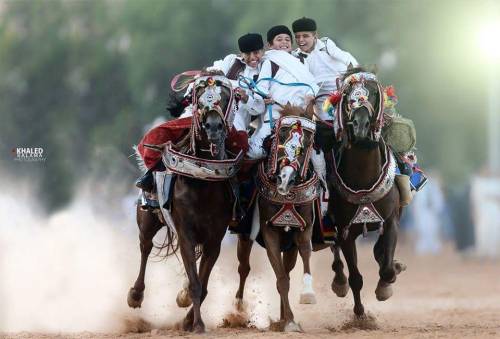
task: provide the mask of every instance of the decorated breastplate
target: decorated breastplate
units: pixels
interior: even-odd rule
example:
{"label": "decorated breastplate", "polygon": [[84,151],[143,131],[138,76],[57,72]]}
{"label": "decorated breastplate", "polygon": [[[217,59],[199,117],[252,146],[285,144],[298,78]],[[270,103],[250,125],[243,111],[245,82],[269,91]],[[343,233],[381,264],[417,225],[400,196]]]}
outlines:
{"label": "decorated breastplate", "polygon": [[285,195],[278,194],[277,185],[269,180],[263,165],[265,164],[261,163],[258,168],[257,183],[259,196],[265,200],[274,204],[282,205],[282,208],[268,221],[274,226],[284,227],[286,232],[292,227],[304,230],[307,225],[305,221],[296,210],[294,206],[313,203],[319,196],[320,192],[319,179],[314,172],[312,178],[301,184],[291,188],[289,194]]}
{"label": "decorated breastplate", "polygon": [[363,236],[367,235],[367,224],[374,223],[379,223],[379,232],[382,233],[384,220],[375,207],[373,202],[380,200],[393,188],[396,171],[396,162],[394,157],[387,145],[384,145],[385,155],[386,160],[382,168],[382,173],[376,182],[371,188],[364,190],[354,190],[348,187],[343,181],[337,170],[337,165],[334,159],[334,169],[333,182],[335,189],[342,198],[353,204],[358,206],[357,210],[349,223],[343,230],[343,238],[346,240],[351,224],[363,224]]}
{"label": "decorated breastplate", "polygon": [[226,180],[235,176],[240,166],[243,159],[243,152],[241,151],[234,159],[220,160],[209,160],[196,157],[175,151],[170,142],[166,147],[162,157],[165,164],[168,169],[177,174],[194,178],[207,181],[221,181]]}
{"label": "decorated breastplate", "polygon": [[368,189],[354,190],[347,186],[342,179],[337,169],[337,165],[334,159],[334,173],[333,177],[335,189],[344,199],[353,204],[359,205],[362,204],[372,203],[379,200],[389,192],[393,185],[396,172],[396,162],[394,157],[386,145],[384,145],[385,155],[386,160],[382,168],[382,172],[378,179],[372,187]]}

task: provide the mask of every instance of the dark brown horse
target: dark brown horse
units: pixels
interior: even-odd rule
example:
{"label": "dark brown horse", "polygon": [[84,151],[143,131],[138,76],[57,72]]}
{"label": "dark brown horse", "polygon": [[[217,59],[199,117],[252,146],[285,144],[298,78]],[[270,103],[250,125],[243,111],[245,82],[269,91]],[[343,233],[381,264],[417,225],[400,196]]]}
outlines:
{"label": "dark brown horse", "polygon": [[[341,99],[337,108],[337,137],[341,142],[341,146],[333,160],[334,165],[329,174],[330,191],[332,195],[329,206],[329,213],[334,217],[339,237],[340,246],[344,255],[349,271],[348,281],[354,297],[354,313],[358,316],[364,316],[364,309],[360,297],[360,291],[363,285],[363,279],[357,267],[357,256],[355,240],[361,234],[371,231],[379,231],[380,235],[374,247],[374,256],[380,268],[379,273],[380,278],[375,293],[378,300],[383,301],[392,296],[391,284],[395,282],[396,276],[406,267],[393,259],[396,246],[401,209],[399,191],[394,182],[395,168],[396,164],[393,156],[380,134],[383,123],[383,92],[375,75],[361,68],[349,69],[342,80]],[[341,260],[337,249],[333,266],[335,274],[333,289],[340,296],[345,296],[348,289]]]}
{"label": "dark brown horse", "polygon": [[[297,254],[300,253],[304,263],[304,271],[310,277],[309,261],[312,250],[311,242],[314,218],[320,217],[315,214],[314,199],[319,195],[319,185],[318,178],[309,166],[315,128],[315,124],[312,120],[312,104],[306,110],[288,105],[281,112],[282,116],[277,122],[273,145],[268,159],[261,164],[258,170],[258,186],[259,196],[258,205],[261,237],[277,279],[277,288],[280,295],[280,319],[281,329],[285,331],[301,331],[300,327],[294,322],[294,316],[289,303],[288,294],[290,286],[289,274],[296,264]],[[237,305],[242,304],[245,282],[250,270],[249,259],[252,243],[247,235],[239,235],[238,252],[240,283],[236,296]],[[309,278],[308,284],[313,283]]]}
{"label": "dark brown horse", "polygon": [[[188,291],[193,305],[183,321],[183,330],[204,332],[205,328],[200,312],[200,307],[207,294],[207,285],[211,271],[220,253],[221,243],[232,215],[234,196],[228,179],[221,175],[222,170],[227,169],[227,154],[225,150],[225,141],[228,131],[225,115],[231,109],[232,89],[222,77],[201,77],[195,83],[195,96],[193,123],[187,144],[191,145],[192,152],[184,157],[172,151],[164,153],[164,161],[167,167],[178,174],[172,189],[171,212],[171,219],[175,229],[169,228],[167,243],[167,248],[171,253],[176,251],[175,236],[189,281]],[[153,211],[137,209],[137,219],[140,231],[141,264],[138,278],[129,293],[128,302],[130,307],[140,307],[145,287],[144,277],[147,260],[153,246],[152,239],[160,228],[165,225]],[[197,272],[197,249],[201,249],[201,260]],[[237,167],[236,163],[231,169],[233,176]],[[183,172],[191,167],[191,173]],[[197,174],[202,175],[203,179],[198,179]],[[206,162],[206,166],[196,167]],[[225,167],[216,168],[223,163]]]}

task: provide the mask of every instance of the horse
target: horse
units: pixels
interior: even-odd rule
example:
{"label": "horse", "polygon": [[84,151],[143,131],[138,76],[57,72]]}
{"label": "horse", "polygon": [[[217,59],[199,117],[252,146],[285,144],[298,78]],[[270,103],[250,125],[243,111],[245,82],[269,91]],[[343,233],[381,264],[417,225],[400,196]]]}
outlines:
{"label": "horse", "polygon": [[[339,143],[335,154],[329,153],[332,165],[328,172],[328,180],[331,196],[328,207],[328,212],[335,221],[339,240],[339,245],[343,253],[349,272],[348,282],[354,297],[354,314],[359,317],[365,316],[364,306],[361,302],[360,294],[363,284],[363,278],[357,267],[357,256],[355,240],[362,233],[365,237],[368,231],[379,231],[380,235],[373,249],[374,256],[379,266],[379,279],[375,292],[377,299],[383,301],[391,297],[393,292],[391,285],[395,282],[397,274],[406,269],[405,265],[394,260],[400,218],[402,209],[398,187],[394,183],[396,164],[392,152],[381,137],[381,129],[384,123],[383,106],[383,90],[375,75],[360,67],[356,68],[350,67],[341,79],[340,100],[337,105],[336,136]],[[337,247],[333,266],[335,276],[332,288],[338,296],[346,296],[348,288]]]}
{"label": "horse", "polygon": [[[287,104],[281,112],[281,118],[277,120],[270,155],[259,165],[257,173],[258,211],[261,236],[269,259],[277,279],[277,288],[280,295],[280,321],[281,329],[285,331],[302,331],[299,325],[294,322],[294,316],[289,303],[288,294],[290,285],[289,280],[289,274],[296,264],[297,254],[301,255],[304,265],[304,280],[310,285],[308,290],[312,290],[312,278],[310,274],[309,260],[311,255],[312,249],[311,243],[314,219],[318,217],[315,210],[319,192],[319,180],[316,174],[309,166],[314,138],[315,124],[312,120],[313,110],[312,103],[305,109]],[[240,283],[236,295],[236,305],[239,309],[243,304],[243,296],[246,279],[250,271],[249,258],[253,242],[248,235],[240,234],[238,240],[238,252]]]}
{"label": "horse", "polygon": [[[200,312],[200,307],[207,294],[207,286],[211,271],[220,253],[221,243],[232,216],[233,204],[235,198],[229,180],[236,174],[243,152],[230,160],[224,144],[230,128],[230,115],[234,114],[233,103],[234,92],[229,81],[223,76],[201,76],[195,82],[193,88],[193,116],[191,129],[188,135],[178,146],[179,152],[168,142],[163,151],[163,160],[166,167],[177,175],[172,185],[170,206],[171,214],[163,208],[160,214],[150,210],[142,210],[138,205],[137,212],[137,220],[140,232],[141,265],[138,277],[128,296],[129,307],[141,307],[145,287],[144,278],[147,260],[153,246],[152,238],[164,224],[169,226],[164,247],[170,256],[179,249],[189,282],[188,288],[192,306],[183,321],[182,328],[187,331],[204,332],[205,328]],[[196,262],[201,254],[198,273]],[[183,153],[182,148],[189,150]]]}

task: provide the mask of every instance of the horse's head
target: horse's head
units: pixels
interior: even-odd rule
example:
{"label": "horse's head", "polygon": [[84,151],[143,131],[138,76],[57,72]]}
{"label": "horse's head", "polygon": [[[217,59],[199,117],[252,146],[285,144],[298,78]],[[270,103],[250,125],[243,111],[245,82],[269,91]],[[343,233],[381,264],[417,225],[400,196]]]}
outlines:
{"label": "horse's head", "polygon": [[215,75],[199,77],[195,82],[193,89],[193,124],[194,128],[193,149],[197,149],[194,139],[201,142],[198,146],[199,150],[204,151],[209,150],[212,157],[218,159],[222,159],[225,154],[224,144],[234,116],[233,105],[233,92],[231,84],[228,79],[222,76]]}
{"label": "horse's head", "polygon": [[347,140],[351,143],[367,146],[374,146],[378,144],[381,129],[383,122],[383,91],[374,73],[368,72],[359,66],[358,68],[350,68],[343,77],[341,81],[341,98],[339,104],[340,109],[338,115],[339,129],[339,133],[345,133]]}
{"label": "horse's head", "polygon": [[272,174],[277,174],[278,192],[283,195],[287,195],[294,184],[304,179],[306,175],[313,144],[315,129],[315,123],[311,120],[312,116],[313,104],[309,105],[306,111],[305,109],[287,104],[283,109],[281,113],[282,117],[277,122],[274,142],[270,162],[270,167]]}

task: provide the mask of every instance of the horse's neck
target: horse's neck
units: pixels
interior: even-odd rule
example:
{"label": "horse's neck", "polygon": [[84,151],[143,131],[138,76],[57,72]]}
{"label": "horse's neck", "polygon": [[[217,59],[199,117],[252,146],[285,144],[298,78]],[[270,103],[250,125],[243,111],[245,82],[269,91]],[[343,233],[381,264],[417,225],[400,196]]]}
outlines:
{"label": "horse's neck", "polygon": [[339,165],[339,173],[346,184],[353,189],[366,189],[372,186],[380,176],[382,169],[382,156],[381,147],[377,147],[372,149],[366,149],[353,145],[348,149],[344,149],[342,155],[341,161]]}

